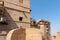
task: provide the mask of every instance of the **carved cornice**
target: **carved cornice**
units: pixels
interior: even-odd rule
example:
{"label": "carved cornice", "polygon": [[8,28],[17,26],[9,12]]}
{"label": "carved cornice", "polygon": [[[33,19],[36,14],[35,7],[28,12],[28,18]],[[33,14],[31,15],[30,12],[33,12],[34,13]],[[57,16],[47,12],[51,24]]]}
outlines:
{"label": "carved cornice", "polygon": [[17,11],[22,12],[31,13],[29,12],[20,10],[12,8],[6,7],[5,8]]}

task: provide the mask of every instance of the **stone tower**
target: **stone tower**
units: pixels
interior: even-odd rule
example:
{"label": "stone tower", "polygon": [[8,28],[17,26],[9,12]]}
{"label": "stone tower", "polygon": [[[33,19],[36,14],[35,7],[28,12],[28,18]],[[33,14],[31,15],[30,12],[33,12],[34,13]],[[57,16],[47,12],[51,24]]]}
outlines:
{"label": "stone tower", "polygon": [[30,0],[0,0],[0,40],[5,40],[5,38],[8,32],[13,29],[20,28],[29,28],[30,26]]}
{"label": "stone tower", "polygon": [[[16,25],[18,25],[18,27],[23,27],[23,28],[26,28],[27,27],[27,28],[30,27],[30,1],[29,0],[6,0],[4,1],[5,10],[8,12],[13,21],[16,23]],[[12,20],[9,18],[9,20]],[[22,25],[23,24],[23,25]],[[14,25],[15,26],[15,25]],[[28,26],[28,27],[27,26]]]}
{"label": "stone tower", "polygon": [[37,20],[38,26],[42,35],[42,39],[45,40],[50,40],[50,22],[46,20],[39,20],[38,22]]}

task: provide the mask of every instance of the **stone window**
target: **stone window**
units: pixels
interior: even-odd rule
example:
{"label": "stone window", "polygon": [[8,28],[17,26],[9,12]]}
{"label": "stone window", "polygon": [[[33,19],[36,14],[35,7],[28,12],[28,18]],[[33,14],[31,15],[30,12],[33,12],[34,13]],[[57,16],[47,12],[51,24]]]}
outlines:
{"label": "stone window", "polygon": [[20,3],[23,3],[23,0],[19,0]]}
{"label": "stone window", "polygon": [[48,28],[48,26],[45,27]]}
{"label": "stone window", "polygon": [[19,17],[19,21],[22,21],[23,19],[23,17]]}
{"label": "stone window", "polygon": [[0,15],[2,15],[3,14],[3,10],[1,8],[0,10]]}
{"label": "stone window", "polygon": [[33,24],[36,24],[35,20],[34,22],[33,20]]}

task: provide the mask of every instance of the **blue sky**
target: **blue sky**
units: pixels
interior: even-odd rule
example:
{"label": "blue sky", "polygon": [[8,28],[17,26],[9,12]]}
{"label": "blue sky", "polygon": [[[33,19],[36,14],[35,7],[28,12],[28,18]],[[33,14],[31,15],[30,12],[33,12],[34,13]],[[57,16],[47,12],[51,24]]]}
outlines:
{"label": "blue sky", "polygon": [[58,31],[59,28],[60,30],[60,0],[30,0],[30,7],[32,11],[31,12],[31,17],[37,20],[39,19],[43,19],[48,20],[51,22],[51,33],[54,34]]}

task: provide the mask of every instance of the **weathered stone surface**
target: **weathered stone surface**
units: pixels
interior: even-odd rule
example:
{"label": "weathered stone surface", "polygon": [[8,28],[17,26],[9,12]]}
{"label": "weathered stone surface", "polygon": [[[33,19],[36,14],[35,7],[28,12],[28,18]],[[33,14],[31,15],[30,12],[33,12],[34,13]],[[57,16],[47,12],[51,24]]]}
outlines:
{"label": "weathered stone surface", "polygon": [[60,29],[57,33],[56,38],[56,40],[60,40]]}
{"label": "weathered stone surface", "polygon": [[42,35],[39,29],[31,28],[27,28],[26,31],[26,40],[42,40]]}
{"label": "weathered stone surface", "polygon": [[[3,18],[2,22],[0,22],[0,40],[7,40],[5,39],[8,32],[13,29],[24,27],[22,28],[29,28],[30,26],[30,0],[21,0],[24,2],[22,3],[18,1],[20,0],[0,0],[0,21],[1,19],[2,18]],[[7,33],[5,34],[3,34],[2,31],[5,31]],[[20,17],[22,17],[22,21],[19,20]],[[5,22],[3,22],[4,19]],[[3,1],[3,2],[2,3],[2,1]],[[1,10],[2,10],[2,11],[1,12]],[[2,14],[4,15],[1,15]]]}
{"label": "weathered stone surface", "polygon": [[6,38],[6,40],[42,40],[42,37],[40,31],[37,29],[31,28],[27,28],[25,29],[17,29],[11,30],[8,34]]}

